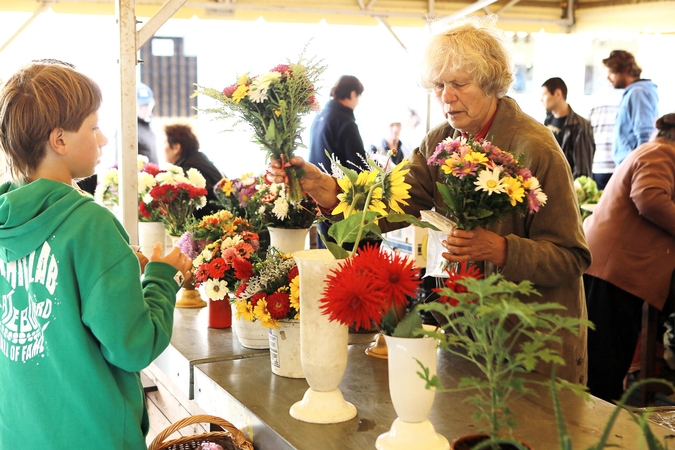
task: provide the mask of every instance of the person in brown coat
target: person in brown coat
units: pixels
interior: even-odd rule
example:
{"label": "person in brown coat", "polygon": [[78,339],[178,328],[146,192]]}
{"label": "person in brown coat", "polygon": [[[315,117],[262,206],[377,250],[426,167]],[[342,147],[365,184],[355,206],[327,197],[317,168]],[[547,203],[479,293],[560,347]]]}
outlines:
{"label": "person in brown coat", "polygon": [[644,301],[659,309],[663,309],[668,293],[672,274],[675,269],[675,114],[671,113],[659,118],[656,123],[657,136],[631,152],[619,166],[607,185],[599,202],[593,213],[583,224],[593,260],[584,277],[589,318],[596,326],[595,331],[589,331],[588,345],[589,361],[589,376],[588,385],[592,394],[609,401],[620,399],[623,391],[623,382],[632,361],[641,327],[642,308]]}
{"label": "person in brown coat", "polygon": [[[540,302],[558,302],[567,308],[562,314],[577,318],[586,318],[582,276],[591,259],[584,236],[569,165],[551,132],[543,125],[524,113],[513,99],[505,95],[513,80],[512,66],[499,31],[489,24],[468,21],[434,37],[427,48],[423,68],[423,81],[436,97],[443,108],[446,121],[429,132],[418,149],[413,152],[405,182],[411,184],[409,206],[403,206],[406,213],[419,216],[419,212],[445,203],[436,186],[439,166],[428,166],[427,161],[441,141],[448,137],[468,133],[478,139],[485,137],[501,149],[524,156],[523,163],[540,182],[549,200],[536,214],[522,217],[515,213],[488,229],[456,230],[446,237],[444,258],[452,262],[483,261],[486,274],[498,271],[509,281],[531,280],[542,295],[530,300]],[[562,336],[557,349],[567,364],[557,369],[558,376],[575,383],[586,383],[586,328],[577,335],[569,333]],[[335,180],[298,157],[290,162],[306,171],[301,182],[304,189],[326,210],[337,206]],[[273,162],[270,169],[277,182],[282,182],[284,174],[277,163]],[[539,367],[539,372],[548,373],[548,367]]]}

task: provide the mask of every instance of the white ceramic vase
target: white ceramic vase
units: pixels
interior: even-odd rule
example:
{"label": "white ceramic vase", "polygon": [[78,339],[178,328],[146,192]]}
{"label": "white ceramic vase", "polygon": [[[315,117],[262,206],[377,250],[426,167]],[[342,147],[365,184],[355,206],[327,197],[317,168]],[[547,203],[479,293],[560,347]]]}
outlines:
{"label": "white ceramic vase", "polygon": [[304,378],[301,362],[300,341],[300,320],[280,320],[281,325],[280,328],[272,329],[268,329],[271,369],[274,374],[291,378]]}
{"label": "white ceramic vase", "polygon": [[321,312],[319,301],[323,294],[326,276],[330,270],[338,268],[338,260],[335,260],[329,250],[317,249],[294,252],[293,256],[297,263],[300,277],[300,312],[301,358],[303,372],[310,387],[306,392],[302,400],[291,406],[290,415],[294,418],[305,422],[326,424],[343,422],[354,418],[357,413],[356,408],[350,403],[345,401],[338,387],[347,365],[348,343],[348,327],[337,322],[332,322]]}
{"label": "white ceramic vase", "polygon": [[161,242],[164,251],[166,247],[166,233],[164,225],[162,222],[138,222],[138,230],[139,244],[141,248],[140,251],[147,257],[151,256],[156,242]]}
{"label": "white ceramic vase", "polygon": [[306,248],[307,236],[310,228],[302,229],[291,229],[268,227],[270,235],[270,246],[272,246],[284,253],[291,253],[303,250]]}
{"label": "white ceramic vase", "polygon": [[268,329],[264,327],[257,321],[252,322],[242,318],[236,319],[236,307],[232,304],[233,324],[234,331],[240,344],[244,347],[251,349],[269,349]]}
{"label": "white ceramic vase", "polygon": [[437,365],[437,350],[438,340],[429,337],[419,338],[398,338],[385,335],[388,351],[389,391],[395,411],[398,417],[393,423],[389,431],[379,436],[376,442],[376,449],[381,450],[408,450],[414,448],[429,450],[448,450],[450,446],[448,440],[436,432],[428,417],[434,401],[435,391],[426,389],[424,380],[417,374],[421,369],[417,361],[428,367],[431,376],[436,375]]}

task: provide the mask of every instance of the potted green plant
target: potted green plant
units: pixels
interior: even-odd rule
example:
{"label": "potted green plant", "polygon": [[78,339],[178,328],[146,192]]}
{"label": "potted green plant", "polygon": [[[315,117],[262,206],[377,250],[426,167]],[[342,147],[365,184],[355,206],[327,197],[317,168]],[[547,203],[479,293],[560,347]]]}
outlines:
{"label": "potted green plant", "polygon": [[[463,264],[458,269],[450,271],[444,287],[435,289],[440,296],[439,301],[423,305],[420,309],[432,312],[439,320],[441,328],[423,333],[439,340],[441,348],[471,362],[482,372],[484,376],[462,378],[457,387],[449,388],[442,386],[438,377],[430,375],[426,367],[418,373],[427,382],[427,388],[436,388],[437,392],[450,391],[471,391],[464,401],[476,407],[473,417],[477,422],[487,425],[482,430],[484,434],[478,441],[463,448],[509,448],[527,449],[523,444],[501,436],[507,427],[509,437],[516,422],[508,402],[515,397],[533,393],[530,385],[538,382],[522,375],[534,370],[539,363],[564,364],[564,360],[550,344],[560,343],[560,334],[563,330],[578,334],[581,326],[591,326],[590,322],[584,319],[568,317],[558,314],[564,307],[556,303],[526,302],[521,298],[539,295],[529,280],[516,283],[507,280],[496,273],[484,278],[476,267]],[[570,387],[582,392],[585,387],[572,385]],[[487,441],[475,447],[480,440]]]}

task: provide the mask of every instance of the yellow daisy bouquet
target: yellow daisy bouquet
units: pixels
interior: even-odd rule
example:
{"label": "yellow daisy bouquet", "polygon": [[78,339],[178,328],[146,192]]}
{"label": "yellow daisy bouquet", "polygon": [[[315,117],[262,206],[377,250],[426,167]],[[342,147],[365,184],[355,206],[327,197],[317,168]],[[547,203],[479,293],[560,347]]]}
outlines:
{"label": "yellow daisy bouquet", "polygon": [[328,233],[336,242],[323,241],[336,259],[343,259],[353,255],[354,251],[350,253],[343,248],[343,244],[354,244],[352,248],[356,249],[363,238],[373,238],[384,239],[378,224],[381,219],[391,222],[405,222],[426,228],[435,228],[430,224],[419,220],[415,217],[404,213],[401,205],[408,205],[406,200],[410,198],[408,192],[411,187],[405,180],[405,175],[409,172],[407,158],[389,170],[385,171],[374,161],[368,160],[371,170],[359,172],[345,167],[333,160],[333,165],[342,172],[336,179],[342,192],[337,195],[339,202],[332,212],[333,216],[343,214],[344,219],[333,223],[329,229]]}
{"label": "yellow daisy bouquet", "polygon": [[522,163],[522,155],[516,156],[495,146],[488,140],[458,137],[454,139],[448,138],[439,144],[427,162],[429,166],[439,166],[439,181],[437,186],[447,207],[446,211],[459,229],[470,230],[478,226],[484,227],[493,224],[503,217],[516,212],[523,216],[527,212],[533,214],[546,203],[547,197],[542,190],[538,181]]}
{"label": "yellow daisy bouquet", "polygon": [[266,259],[254,265],[253,269],[254,275],[246,280],[241,282],[237,289],[234,302],[236,310],[235,316],[252,322],[259,321],[265,328],[280,328],[280,321],[292,319],[299,319],[299,280],[298,269],[294,260],[289,254],[283,253],[272,247],[268,251]]}

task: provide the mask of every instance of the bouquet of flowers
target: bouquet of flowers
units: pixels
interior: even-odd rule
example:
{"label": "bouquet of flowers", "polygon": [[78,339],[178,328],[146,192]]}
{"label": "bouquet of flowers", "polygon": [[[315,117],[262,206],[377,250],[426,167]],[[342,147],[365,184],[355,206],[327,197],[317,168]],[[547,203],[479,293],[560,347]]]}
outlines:
{"label": "bouquet of flowers", "polygon": [[298,269],[293,258],[289,255],[272,248],[268,252],[265,260],[254,265],[254,275],[246,281],[242,281],[237,289],[234,304],[236,308],[236,318],[243,318],[251,322],[257,320],[266,328],[277,328],[281,325],[278,321],[286,319],[299,319],[299,282]]}
{"label": "bouquet of flowers", "polygon": [[590,177],[582,175],[578,177],[574,180],[574,187],[578,202],[580,206],[581,214],[583,219],[587,218],[591,213],[591,207],[585,205],[594,205],[598,203],[603,191],[597,189],[597,183]]}
{"label": "bouquet of flowers", "polygon": [[245,218],[253,225],[256,230],[261,230],[263,227],[263,222],[257,213],[257,205],[253,198],[264,183],[261,176],[256,176],[252,173],[247,173],[238,178],[230,179],[226,177],[222,178],[214,188],[214,192],[218,201],[222,207],[229,211],[235,216]]}
{"label": "bouquet of flowers", "polygon": [[296,229],[309,228],[316,219],[319,214],[318,206],[314,200],[309,196],[305,194],[299,202],[295,203],[290,202],[286,190],[282,184],[263,184],[258,191],[253,197],[253,201],[258,207],[256,212],[259,216],[265,226],[272,227],[292,229]]}
{"label": "bouquet of flowers", "polygon": [[206,181],[199,171],[193,168],[185,172],[178,166],[170,165],[167,169],[156,174],[155,178],[156,184],[147,191],[139,205],[139,210],[142,217],[146,219],[158,218],[164,225],[170,235],[179,236],[185,232],[190,221],[194,220],[193,214],[195,210],[205,206],[207,191],[205,187]]}
{"label": "bouquet of flowers", "polygon": [[[96,188],[94,195],[96,202],[107,207],[115,207],[119,205],[119,171],[117,165],[106,171],[102,176]],[[149,162],[148,157],[139,154],[137,159],[138,175],[139,204],[145,195],[158,182],[155,178],[161,171],[158,165]],[[159,221],[159,213],[148,219],[142,216],[139,210],[139,219],[146,221]]]}
{"label": "bouquet of flowers", "polygon": [[493,224],[503,217],[516,212],[523,216],[525,212],[534,213],[546,203],[547,197],[542,190],[537,179],[521,164],[522,154],[518,157],[495,146],[486,140],[477,140],[461,138],[449,138],[440,143],[428,161],[428,166],[439,166],[440,170],[437,186],[447,207],[447,212],[456,224],[457,228],[470,230],[478,226],[485,226]]}
{"label": "bouquet of flowers", "polygon": [[253,261],[255,261],[258,244],[258,234],[245,230],[237,231],[234,226],[229,230],[224,232],[221,238],[207,244],[193,261],[195,284],[198,287],[205,283],[206,293],[211,300],[224,300],[230,292],[234,292],[235,287],[238,282],[249,279],[253,274]]}
{"label": "bouquet of flowers", "polygon": [[253,246],[255,251],[259,251],[259,237],[247,220],[240,217],[234,217],[232,213],[226,210],[222,210],[210,215],[203,217],[200,221],[190,224],[186,232],[177,240],[176,244],[185,255],[195,260],[206,247],[219,239],[229,237],[241,236],[245,242],[250,242]]}
{"label": "bouquet of flowers", "polygon": [[[223,105],[216,108],[204,109],[204,112],[216,114],[220,118],[234,120],[235,124],[246,123],[253,129],[255,141],[260,144],[270,157],[280,160],[284,165],[294,154],[295,148],[300,145],[301,117],[318,109],[315,86],[326,67],[313,60],[307,60],[301,55],[297,63],[279,64],[268,72],[255,76],[246,73],[240,76],[235,83],[220,90],[198,86],[197,93],[213,98]],[[304,194],[299,182],[300,174],[296,174],[294,168],[289,164],[286,169],[289,177],[289,199],[293,202],[300,201]]]}

